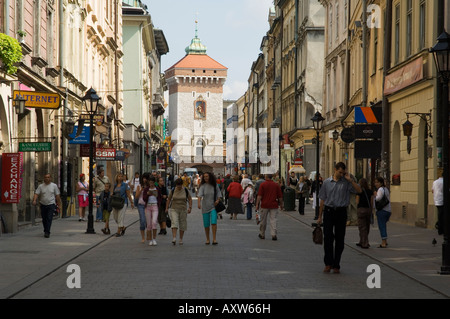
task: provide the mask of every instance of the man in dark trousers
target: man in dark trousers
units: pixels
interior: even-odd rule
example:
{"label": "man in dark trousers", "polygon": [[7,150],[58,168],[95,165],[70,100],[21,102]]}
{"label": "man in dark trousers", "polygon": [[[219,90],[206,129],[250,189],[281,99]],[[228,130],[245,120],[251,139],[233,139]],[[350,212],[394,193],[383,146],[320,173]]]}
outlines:
{"label": "man in dark trousers", "polygon": [[323,215],[324,239],[324,253],[325,251],[324,261],[325,265],[324,272],[329,273],[332,268],[334,273],[339,273],[341,256],[344,249],[344,245],[347,217],[347,207],[350,202],[350,193],[362,193],[361,188],[351,177],[346,171],[346,165],[342,162],[335,164],[335,170],[333,176],[325,180],[320,190],[319,196],[320,202],[319,215],[317,223],[321,224]]}
{"label": "man in dark trousers", "polygon": [[39,199],[41,213],[44,230],[44,237],[49,239],[50,232],[53,216],[55,212],[57,207],[61,208],[62,207],[60,195],[60,192],[56,184],[52,183],[50,174],[46,174],[44,177],[44,183],[40,184],[36,190],[34,196],[32,204],[35,206],[37,205],[37,200]]}

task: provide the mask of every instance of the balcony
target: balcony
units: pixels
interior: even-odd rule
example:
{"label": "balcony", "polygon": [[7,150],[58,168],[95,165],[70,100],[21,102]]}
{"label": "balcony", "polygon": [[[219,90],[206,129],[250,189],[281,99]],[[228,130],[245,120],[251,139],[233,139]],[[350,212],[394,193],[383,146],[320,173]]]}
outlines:
{"label": "balcony", "polygon": [[156,118],[164,114],[165,110],[164,105],[164,101],[161,95],[161,94],[158,93],[153,95],[154,97],[152,103],[152,113],[155,118]]}

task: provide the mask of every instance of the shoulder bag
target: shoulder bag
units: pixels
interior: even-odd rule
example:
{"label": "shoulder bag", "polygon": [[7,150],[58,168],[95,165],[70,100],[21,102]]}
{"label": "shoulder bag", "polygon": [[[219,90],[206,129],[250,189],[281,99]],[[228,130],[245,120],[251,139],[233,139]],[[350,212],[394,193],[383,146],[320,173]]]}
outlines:
{"label": "shoulder bag", "polygon": [[382,210],[385,206],[389,204],[389,200],[386,196],[384,187],[383,189],[383,196],[379,201],[375,201],[375,205],[377,210]]}

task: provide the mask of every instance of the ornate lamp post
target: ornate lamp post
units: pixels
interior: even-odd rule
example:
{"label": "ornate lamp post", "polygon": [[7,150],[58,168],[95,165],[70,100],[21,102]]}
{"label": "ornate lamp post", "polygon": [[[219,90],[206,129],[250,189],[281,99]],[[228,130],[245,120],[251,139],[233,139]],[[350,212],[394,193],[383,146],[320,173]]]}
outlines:
{"label": "ornate lamp post", "polygon": [[90,131],[89,162],[89,205],[88,224],[87,228],[86,233],[91,234],[95,234],[93,218],[93,163],[94,159],[93,148],[93,139],[94,135],[93,128],[94,115],[97,113],[97,109],[100,98],[96,93],[96,92],[92,87],[82,99],[84,101],[87,111],[90,116]]}
{"label": "ornate lamp post", "polygon": [[319,134],[323,127],[323,123],[325,119],[326,118],[323,118],[320,112],[316,112],[314,116],[311,120],[313,123],[314,129],[316,132],[316,177],[315,175],[316,183],[316,200],[315,215],[315,219],[317,219],[319,215],[319,174],[320,152],[320,147],[319,149],[320,139]]}
{"label": "ornate lamp post", "polygon": [[444,241],[442,247],[442,264],[440,273],[443,274],[450,275],[450,227],[449,204],[449,122],[449,110],[448,110],[450,71],[450,34],[444,31],[438,38],[436,44],[429,50],[433,54],[437,70],[443,84],[442,105],[437,107],[442,107],[442,154],[443,176],[444,204],[443,225],[444,223]]}

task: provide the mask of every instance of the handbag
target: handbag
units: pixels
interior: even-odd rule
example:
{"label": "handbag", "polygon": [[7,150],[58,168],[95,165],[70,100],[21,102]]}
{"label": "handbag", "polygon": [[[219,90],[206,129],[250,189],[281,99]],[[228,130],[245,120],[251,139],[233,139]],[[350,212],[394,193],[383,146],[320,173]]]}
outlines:
{"label": "handbag", "polygon": [[166,217],[166,226],[169,228],[171,228],[171,220],[169,215],[167,212]]}
{"label": "handbag", "polygon": [[[226,208],[222,201],[219,198],[219,202],[216,206],[215,204],[215,209],[217,213],[224,211]],[[217,194],[216,188],[214,188],[214,199],[216,199],[216,192]]]}
{"label": "handbag", "polygon": [[383,196],[380,201],[375,201],[375,205],[377,210],[382,210],[385,206],[389,204],[390,201],[389,200],[386,196],[385,193],[385,189],[383,189]]}
{"label": "handbag", "polygon": [[323,232],[321,227],[320,226],[316,226],[313,231],[313,242],[316,244],[322,245],[323,241]]}
{"label": "handbag", "polygon": [[125,199],[122,197],[118,195],[111,195],[111,207],[117,209],[122,209],[124,207],[125,203]]}

